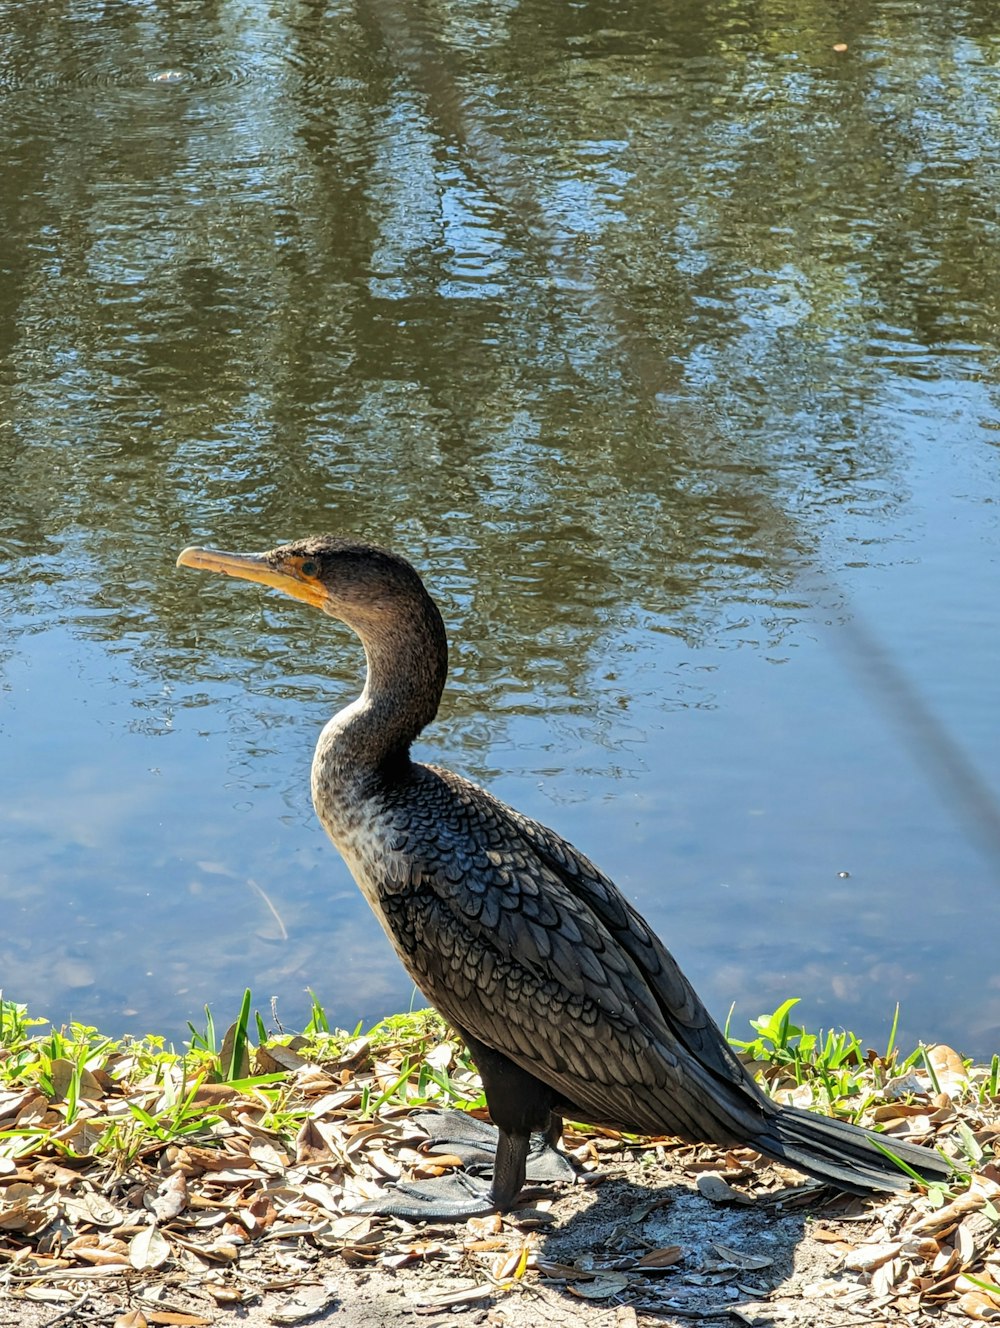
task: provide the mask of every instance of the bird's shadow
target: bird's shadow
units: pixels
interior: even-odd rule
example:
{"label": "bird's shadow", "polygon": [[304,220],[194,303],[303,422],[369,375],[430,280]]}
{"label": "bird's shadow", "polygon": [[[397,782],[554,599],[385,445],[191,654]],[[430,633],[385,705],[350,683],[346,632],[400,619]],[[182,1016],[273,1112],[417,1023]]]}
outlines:
{"label": "bird's shadow", "polygon": [[796,1189],[744,1203],[712,1203],[693,1185],[664,1178],[664,1183],[646,1185],[611,1173],[598,1184],[562,1188],[551,1212],[556,1221],[537,1242],[537,1258],[544,1285],[579,1306],[581,1297],[608,1305],[630,1303],[638,1313],[677,1314],[697,1319],[728,1316],[736,1307],[747,1306],[744,1321],[764,1325],[770,1323],[768,1301],[801,1299],[804,1288],[831,1276],[840,1260],[838,1254],[808,1234],[807,1223],[823,1206],[824,1189],[804,1194]]}

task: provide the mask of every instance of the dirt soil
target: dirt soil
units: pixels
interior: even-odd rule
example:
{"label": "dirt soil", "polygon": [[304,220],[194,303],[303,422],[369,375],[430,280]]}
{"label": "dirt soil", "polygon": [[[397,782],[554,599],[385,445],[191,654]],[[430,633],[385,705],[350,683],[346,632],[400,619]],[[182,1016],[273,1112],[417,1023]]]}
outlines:
{"label": "dirt soil", "polygon": [[[892,1198],[865,1204],[821,1190],[787,1188],[794,1175],[767,1165],[754,1167],[754,1195],[728,1187],[719,1170],[698,1171],[710,1162],[657,1149],[638,1156],[615,1150],[598,1171],[574,1186],[545,1190],[546,1196],[502,1221],[490,1217],[455,1226],[377,1219],[360,1244],[323,1251],[304,1238],[259,1243],[208,1280],[171,1267],[104,1274],[100,1266],[20,1282],[0,1271],[0,1328],[53,1328],[57,1325],[135,1328],[156,1324],[255,1328],[273,1324],[330,1323],[342,1328],[472,1328],[481,1324],[507,1328],[627,1328],[631,1325],[689,1325],[700,1320],[753,1325],[807,1324],[822,1328],[861,1323],[931,1324],[941,1318],[889,1285],[886,1296],[872,1281],[873,1269],[846,1271],[845,1258],[854,1249],[854,1263],[877,1263],[885,1241],[913,1204]],[[739,1160],[715,1159],[738,1187]]]}
{"label": "dirt soil", "polygon": [[[266,1056],[290,1058],[282,1099],[298,1125],[294,1138],[272,1118],[273,1101],[240,1082],[197,1084],[195,1131],[160,1140],[151,1133],[129,1154],[101,1151],[106,1121],[141,1102],[150,1120],[164,1119],[170,1085],[91,1077],[70,1121],[58,1093],[46,1098],[34,1081],[0,1095],[19,1152],[0,1152],[0,1328],[195,1328],[332,1323],[341,1328],[549,1328],[646,1328],[703,1321],[750,1325],[903,1325],[926,1328],[951,1318],[1000,1323],[1000,1107],[996,1067],[968,1067],[949,1047],[925,1048],[926,1072],[884,1077],[866,1115],[886,1136],[937,1147],[960,1164],[954,1181],[864,1203],[811,1184],[750,1150],[691,1145],[675,1139],[633,1140],[612,1131],[571,1125],[563,1138],[576,1180],[525,1190],[514,1212],[447,1224],[359,1214],[360,1203],[385,1200],[387,1183],[447,1175],[462,1160],[435,1147],[426,1111],[384,1103],[372,1118],[359,1113],[364,1091],[384,1091],[398,1080],[401,1049],[376,1048],[362,1038],[321,1066],[284,1047],[268,1047]],[[454,1048],[442,1042],[425,1055],[457,1072]],[[793,1083],[776,1091],[801,1106],[811,1087]],[[51,1135],[33,1126],[52,1119]]]}

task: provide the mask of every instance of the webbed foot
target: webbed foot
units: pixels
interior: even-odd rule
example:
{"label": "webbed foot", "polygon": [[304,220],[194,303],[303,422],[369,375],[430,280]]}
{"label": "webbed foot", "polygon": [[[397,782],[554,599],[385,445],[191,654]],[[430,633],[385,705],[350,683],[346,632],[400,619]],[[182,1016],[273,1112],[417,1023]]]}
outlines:
{"label": "webbed foot", "polygon": [[[431,1154],[450,1154],[460,1157],[467,1171],[475,1175],[492,1175],[500,1134],[495,1126],[463,1111],[438,1109],[429,1109],[411,1113],[407,1120],[426,1132],[429,1138],[424,1150]],[[556,1149],[548,1136],[540,1131],[531,1134],[527,1153],[525,1179],[535,1182],[574,1182],[577,1173],[568,1158]]]}
{"label": "webbed foot", "polygon": [[420,1181],[398,1181],[376,1198],[361,1202],[353,1208],[353,1212],[398,1217],[410,1220],[464,1220],[497,1212],[497,1205],[491,1187],[487,1182],[458,1171],[449,1175]]}
{"label": "webbed foot", "polygon": [[352,1211],[415,1219],[462,1220],[512,1208],[526,1179],[537,1182],[572,1181],[577,1176],[570,1162],[551,1145],[555,1128],[529,1136],[505,1132],[462,1111],[430,1110],[413,1113],[407,1120],[428,1133],[427,1153],[452,1154],[460,1158],[467,1169],[424,1181],[398,1181],[377,1198],[361,1202]]}

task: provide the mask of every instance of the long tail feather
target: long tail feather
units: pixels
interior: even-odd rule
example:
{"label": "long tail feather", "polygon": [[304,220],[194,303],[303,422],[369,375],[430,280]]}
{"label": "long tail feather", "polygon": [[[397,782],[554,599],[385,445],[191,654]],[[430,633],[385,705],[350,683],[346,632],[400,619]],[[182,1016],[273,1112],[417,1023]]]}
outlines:
{"label": "long tail feather", "polygon": [[888,1149],[928,1182],[953,1181],[956,1170],[949,1162],[930,1150],[832,1118],[793,1107],[785,1107],[769,1121],[769,1130],[753,1141],[761,1151],[778,1160],[786,1162],[814,1178],[831,1183],[850,1192],[864,1195],[876,1191],[904,1191],[912,1185],[914,1179],[881,1150]]}

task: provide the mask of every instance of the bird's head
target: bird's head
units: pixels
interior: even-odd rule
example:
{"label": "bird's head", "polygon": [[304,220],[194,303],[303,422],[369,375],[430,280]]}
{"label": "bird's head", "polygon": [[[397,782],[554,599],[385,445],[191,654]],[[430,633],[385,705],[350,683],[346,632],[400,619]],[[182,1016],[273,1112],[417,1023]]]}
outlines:
{"label": "bird's head", "polygon": [[292,542],[262,553],[244,554],[193,547],[185,548],[176,561],[178,565],[225,574],[275,588],[347,623],[364,636],[380,624],[406,613],[429,599],[418,574],[405,559],[381,547],[323,534]]}

